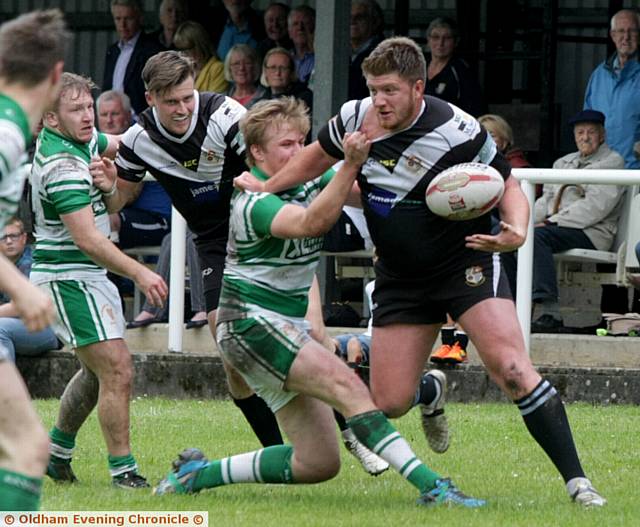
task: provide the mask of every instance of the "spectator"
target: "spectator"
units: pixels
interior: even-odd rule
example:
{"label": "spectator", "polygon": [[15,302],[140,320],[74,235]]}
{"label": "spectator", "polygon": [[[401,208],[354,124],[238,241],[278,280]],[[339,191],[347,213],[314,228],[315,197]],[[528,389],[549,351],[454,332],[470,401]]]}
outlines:
{"label": "spectator", "polygon": [[294,47],[294,60],[297,76],[300,81],[308,85],[315,63],[314,44],[315,22],[315,10],[309,6],[303,5],[293,8],[290,12],[288,18],[288,31]]}
{"label": "spectator", "polygon": [[593,71],[586,89],[584,108],[598,110],[606,116],[607,144],[624,158],[626,168],[636,169],[640,168],[640,161],[634,156],[633,146],[640,138],[640,111],[638,111],[638,94],[640,94],[640,64],[638,60],[638,34],[640,26],[640,14],[633,10],[623,9],[615,14],[611,20],[610,36],[616,46],[616,52]]}
{"label": "spectator", "polygon": [[199,91],[224,93],[229,87],[224,75],[224,65],[215,54],[214,47],[204,27],[196,21],[186,21],[181,24],[176,31],[174,42],[176,49],[185,52],[194,61],[196,72],[195,88]]}
{"label": "spectator", "polygon": [[289,6],[280,2],[274,2],[267,7],[264,13],[264,25],[266,36],[258,45],[257,50],[260,57],[265,57],[267,52],[271,49],[279,47],[289,50],[293,49],[293,44],[288,35],[287,24],[287,19],[290,10]]}
{"label": "spectator", "polygon": [[159,7],[158,15],[161,27],[156,31],[151,34],[160,44],[163,49],[175,49],[174,39],[176,31],[180,24],[189,19],[189,8],[187,0],[162,0]]}
{"label": "spectator", "polygon": [[220,18],[223,24],[222,29],[215,32],[221,36],[213,40],[218,42],[217,49],[217,55],[224,62],[229,51],[237,44],[245,44],[255,49],[257,45],[265,36],[262,18],[259,13],[251,8],[251,0],[223,0],[225,11],[224,16]]}
{"label": "spectator", "polygon": [[[624,187],[609,185],[544,184],[543,195],[535,203],[534,259],[533,268],[533,301],[540,304],[540,316],[531,326],[531,332],[557,332],[563,325],[558,302],[558,288],[552,254],[574,248],[609,250],[614,239],[623,200]],[[553,169],[620,169],[624,167],[624,159],[605,144],[605,117],[603,113],[593,110],[583,110],[569,120],[569,124],[574,125],[574,137],[578,150],[559,159],[553,164]]]}
{"label": "spectator", "polygon": [[514,138],[512,129],[508,122],[501,116],[494,114],[486,114],[479,117],[478,120],[489,133],[494,140],[498,149],[509,162],[513,168],[530,168],[531,165],[526,158],[523,151],[518,147],[514,145]]}
{"label": "spectator", "polygon": [[111,11],[119,40],[107,49],[102,89],[106,91],[113,89],[126,93],[129,97],[135,114],[142,112],[147,106],[145,98],[145,89],[141,74],[143,67],[149,57],[162,50],[160,43],[152,36],[147,34],[142,30],[143,20],[143,11],[139,0],[111,0]]}
{"label": "spectator", "polygon": [[[190,295],[191,309],[194,314],[186,325],[186,329],[198,328],[207,325],[207,319],[205,307],[204,288],[201,271],[192,232],[187,228],[186,237],[186,260],[189,273]],[[141,310],[134,319],[127,324],[127,329],[133,329],[147,326],[153,323],[168,321],[168,303],[161,307],[156,307],[146,300]],[[156,268],[156,272],[169,284],[170,274],[171,241],[171,234],[167,234],[162,242]]]}
{"label": "spectator", "polygon": [[438,17],[431,22],[427,29],[427,40],[430,56],[427,60],[427,80],[425,90],[425,94],[435,96],[455,105],[475,117],[484,112],[480,86],[465,61],[453,55],[460,40],[457,23],[451,19],[443,17]]}
{"label": "spectator", "polygon": [[294,62],[292,56],[286,49],[277,47],[269,50],[264,58],[261,79],[261,84],[267,88],[263,98],[270,99],[286,96],[292,96],[303,101],[311,114],[312,110],[313,93],[303,83],[299,82],[296,75]]}
{"label": "spectator", "polygon": [[351,55],[349,71],[348,99],[362,99],[369,96],[369,91],[361,69],[363,61],[384,37],[383,32],[384,22],[383,13],[378,3],[374,0],[353,0],[351,6],[350,38],[351,42]]}
{"label": "spectator", "polygon": [[[32,356],[39,355],[48,351],[62,348],[62,344],[57,338],[50,327],[36,332],[30,332],[19,317],[14,305],[4,293],[0,292],[0,346],[8,352],[10,359],[15,361],[16,354]],[[4,231],[0,239],[0,253],[13,263],[25,276],[29,276],[32,262],[31,247],[27,245],[27,237],[22,222],[15,217],[6,223]]]}
{"label": "spectator", "polygon": [[[153,246],[160,245],[165,235],[170,231],[171,203],[167,194],[157,182],[151,181],[144,183],[139,194],[134,201],[118,213],[113,213],[109,215],[113,242],[117,242],[120,248],[124,249],[139,246]],[[128,96],[118,91],[111,90],[101,94],[97,99],[98,127],[103,133],[122,134],[130,127],[132,119],[130,104]]]}
{"label": "spectator", "polygon": [[257,82],[260,77],[260,65],[257,53],[254,49],[245,44],[236,44],[230,50],[225,60],[224,65],[225,78],[232,83],[231,87],[226,94],[247,108],[249,108],[264,97],[266,90]]}

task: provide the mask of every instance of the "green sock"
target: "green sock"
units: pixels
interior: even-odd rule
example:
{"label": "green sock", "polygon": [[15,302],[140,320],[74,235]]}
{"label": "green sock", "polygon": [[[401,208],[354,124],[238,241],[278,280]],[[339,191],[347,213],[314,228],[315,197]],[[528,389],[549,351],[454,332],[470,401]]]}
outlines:
{"label": "green sock", "polygon": [[51,461],[57,463],[70,463],[72,458],[75,445],[76,433],[69,433],[62,431],[55,426],[54,426],[49,433],[50,441],[50,453]]}
{"label": "green sock", "polygon": [[192,490],[196,491],[205,488],[211,488],[229,484],[258,482],[263,483],[282,483],[289,484],[294,483],[291,466],[291,459],[294,449],[288,445],[274,445],[260,450],[212,461],[197,474]]}
{"label": "green sock", "polygon": [[401,475],[422,492],[435,488],[436,480],[442,477],[431,470],[416,456],[407,442],[396,430],[380,410],[359,414],[347,419],[347,423],[359,441],[395,468]]}
{"label": "green sock", "polygon": [[35,511],[39,509],[39,505],[42,483],[42,478],[34,478],[10,471],[4,469],[0,469],[0,511]]}
{"label": "green sock", "polygon": [[131,471],[137,472],[138,468],[136,461],[132,454],[130,454],[123,456],[116,456],[108,455],[108,464],[110,473],[112,477],[116,477]]}

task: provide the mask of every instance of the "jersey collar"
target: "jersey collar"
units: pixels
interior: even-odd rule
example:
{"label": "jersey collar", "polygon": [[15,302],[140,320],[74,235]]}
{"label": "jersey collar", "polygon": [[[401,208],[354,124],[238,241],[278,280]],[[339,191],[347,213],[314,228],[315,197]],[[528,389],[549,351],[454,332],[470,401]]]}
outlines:
{"label": "jersey collar", "polygon": [[155,105],[152,109],[154,120],[161,135],[170,141],[181,144],[187,141],[192,134],[198,122],[200,99],[200,95],[198,91],[194,89],[194,94],[195,104],[193,114],[192,114],[190,126],[183,136],[177,137],[166,130],[161,123],[156,110]]}
{"label": "jersey collar", "polygon": [[270,178],[268,177],[264,171],[263,171],[256,166],[253,166],[250,171],[253,176],[260,181],[265,181]]}

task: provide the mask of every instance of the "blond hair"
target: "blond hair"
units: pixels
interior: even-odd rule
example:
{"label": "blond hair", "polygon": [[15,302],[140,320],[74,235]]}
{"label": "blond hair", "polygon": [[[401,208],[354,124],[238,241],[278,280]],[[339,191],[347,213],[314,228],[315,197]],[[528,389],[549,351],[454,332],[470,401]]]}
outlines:
{"label": "blond hair", "polygon": [[97,88],[96,84],[89,77],[69,72],[64,72],[61,77],[60,90],[59,94],[49,111],[56,112],[59,110],[60,103],[64,95],[70,92],[77,95],[84,93],[92,94],[92,90]]}
{"label": "blond hair", "polygon": [[486,128],[488,132],[492,132],[506,141],[506,147],[512,146],[514,142],[514,135],[511,127],[504,118],[496,114],[486,114],[478,117],[478,122]]}
{"label": "blond hair", "polygon": [[252,168],[256,163],[251,151],[251,145],[263,146],[268,139],[267,133],[269,128],[276,129],[286,126],[299,131],[306,136],[310,128],[310,124],[307,107],[304,102],[293,97],[283,97],[276,99],[261,101],[254,105],[242,118],[239,124],[246,147],[247,164]]}
{"label": "blond hair", "polygon": [[298,77],[296,72],[294,60],[290,52],[284,48],[280,47],[276,47],[269,50],[265,55],[263,62],[262,71],[260,79],[260,83],[265,87],[269,87],[266,76],[266,71],[268,60],[270,57],[277,54],[286,56],[289,60],[290,74],[289,78],[291,83],[298,81]]}

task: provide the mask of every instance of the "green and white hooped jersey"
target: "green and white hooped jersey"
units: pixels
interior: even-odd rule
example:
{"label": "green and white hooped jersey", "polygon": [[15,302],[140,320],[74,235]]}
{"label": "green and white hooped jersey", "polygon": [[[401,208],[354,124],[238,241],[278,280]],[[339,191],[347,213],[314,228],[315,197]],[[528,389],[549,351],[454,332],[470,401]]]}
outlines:
{"label": "green and white hooped jersey", "polygon": [[[279,194],[236,192],[232,198],[229,236],[218,320],[227,321],[266,311],[275,312],[288,317],[305,317],[308,301],[308,293],[319,258],[324,238],[282,239],[271,236],[271,223],[281,208],[289,203],[306,207],[328,183],[335,173],[330,169],[319,178]],[[266,176],[254,166],[252,172],[258,179],[265,180]]]}
{"label": "green and white hooped jersey", "polygon": [[0,230],[2,230],[10,218],[15,215],[21,197],[26,175],[24,164],[27,159],[26,149],[31,141],[31,134],[26,114],[14,100],[0,93]]}
{"label": "green and white hooped jersey", "polygon": [[100,191],[94,186],[88,168],[91,158],[98,155],[106,149],[108,141],[105,135],[94,130],[92,139],[86,144],[76,142],[44,127],[38,138],[35,156],[30,177],[32,188],[32,205],[35,216],[35,243],[31,273],[31,279],[35,284],[56,280],[85,280],[106,274],[105,270],[96,264],[77,247],[61,219],[60,215],[74,212],[90,205],[92,209],[97,228],[107,237],[110,232],[108,213]]}

